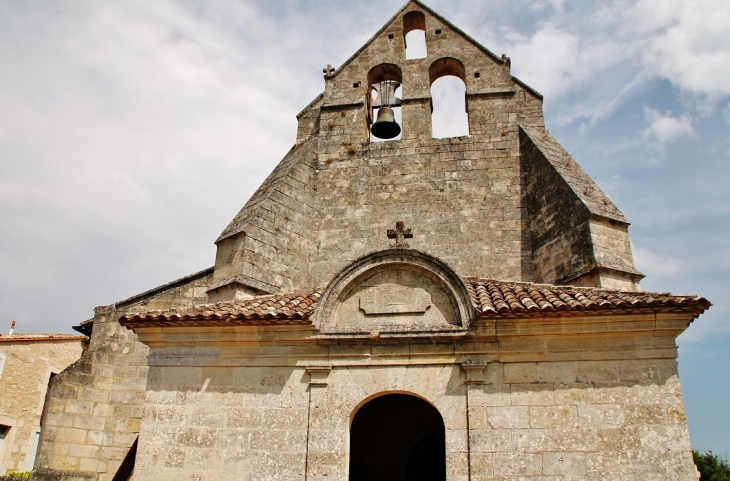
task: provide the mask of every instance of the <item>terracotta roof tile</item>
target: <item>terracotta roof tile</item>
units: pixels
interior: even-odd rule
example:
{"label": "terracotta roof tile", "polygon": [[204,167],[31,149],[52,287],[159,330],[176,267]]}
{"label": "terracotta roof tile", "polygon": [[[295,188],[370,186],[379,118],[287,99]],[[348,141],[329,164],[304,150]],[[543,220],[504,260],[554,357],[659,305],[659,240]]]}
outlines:
{"label": "terracotta roof tile", "polygon": [[149,326],[179,326],[246,325],[312,324],[309,319],[321,295],[321,290],[316,289],[302,292],[263,296],[245,300],[238,300],[222,302],[212,305],[206,305],[185,309],[175,309],[164,311],[150,311],[145,313],[124,315],[120,320],[121,325],[131,328]]}
{"label": "terracotta roof tile", "polygon": [[[474,306],[480,318],[501,317],[547,316],[593,314],[618,314],[632,312],[654,312],[661,311],[690,312],[697,316],[712,305],[704,298],[692,295],[684,296],[674,296],[668,293],[630,292],[603,289],[503,281],[491,279],[469,277],[464,279]],[[251,299],[230,301],[184,309],[177,309],[124,315],[119,322],[132,329],[147,326],[201,326],[311,324],[310,318],[322,294],[322,288],[312,290],[256,297]]]}
{"label": "terracotta roof tile", "polygon": [[562,312],[605,314],[642,311],[670,311],[693,312],[697,317],[712,304],[704,298],[695,295],[677,296],[665,293],[614,291],[605,289],[547,285],[530,283],[497,281],[499,280],[469,277],[465,279],[468,290],[471,294],[473,303],[480,317],[510,317],[536,315],[540,316],[557,315]]}

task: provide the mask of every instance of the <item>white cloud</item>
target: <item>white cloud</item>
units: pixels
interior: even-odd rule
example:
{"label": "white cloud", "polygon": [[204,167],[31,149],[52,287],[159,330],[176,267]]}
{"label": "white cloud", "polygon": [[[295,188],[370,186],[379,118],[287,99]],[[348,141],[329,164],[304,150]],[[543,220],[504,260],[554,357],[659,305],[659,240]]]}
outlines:
{"label": "white cloud", "polygon": [[722,109],[722,113],[726,122],[730,124],[730,103],[729,103]]}
{"label": "white cloud", "polygon": [[659,146],[663,146],[670,142],[683,138],[696,138],[697,136],[690,120],[686,115],[679,117],[674,117],[670,111],[663,114],[657,110],[644,106],[644,112],[646,121],[649,125],[644,132],[645,139],[658,142]]}
{"label": "white cloud", "polygon": [[639,50],[647,67],[653,70],[657,75],[667,78],[682,89],[711,96],[730,96],[730,84],[727,80],[730,75],[730,3],[725,0],[697,0],[691,1],[641,0],[626,10],[625,18],[645,47]]}
{"label": "white cloud", "polygon": [[648,277],[659,278],[659,277],[678,274],[682,269],[682,264],[680,260],[667,256],[661,256],[653,252],[649,249],[637,246],[632,243],[632,250],[635,264],[639,270]]}
{"label": "white cloud", "polygon": [[569,90],[574,78],[580,72],[578,63],[579,53],[578,37],[548,24],[527,38],[515,33],[510,34],[512,45],[508,50],[514,60],[515,73],[529,83],[538,87],[544,95],[558,95]]}
{"label": "white cloud", "polygon": [[[718,102],[730,94],[730,36],[730,3],[725,0],[699,0],[692,2],[677,0],[617,0],[610,2],[552,2],[552,8],[543,8],[536,22],[518,25],[501,23],[496,18],[463,15],[460,19],[489,48],[499,53],[504,52],[512,58],[513,73],[543,94],[549,101],[562,103],[570,96],[582,98],[580,103],[569,102],[560,108],[561,122],[568,123],[580,118],[587,118],[592,123],[608,117],[653,81],[665,79],[684,93],[687,107],[704,114],[715,109]],[[547,7],[546,2],[531,2],[531,7]],[[462,9],[469,5],[461,2]]]}
{"label": "white cloud", "polygon": [[[730,312],[721,305],[717,305],[718,299],[709,299],[715,303],[708,312],[715,314],[712,316],[704,315],[694,321],[688,330],[684,332],[678,340],[679,347],[686,352],[697,349],[698,354],[701,353],[702,357],[714,357],[718,351],[714,349],[708,353],[706,344],[701,344],[699,348],[693,347],[689,347],[696,343],[705,343],[708,341],[720,339],[730,335],[730,322],[727,322]],[[730,350],[726,350],[720,351],[725,358],[730,358]],[[717,310],[721,310],[718,314]]]}

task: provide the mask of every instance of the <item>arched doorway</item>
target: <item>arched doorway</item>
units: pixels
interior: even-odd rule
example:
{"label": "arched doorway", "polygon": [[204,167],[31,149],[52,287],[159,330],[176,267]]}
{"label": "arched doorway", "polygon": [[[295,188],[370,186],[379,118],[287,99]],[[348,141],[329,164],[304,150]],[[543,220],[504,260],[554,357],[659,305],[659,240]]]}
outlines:
{"label": "arched doorway", "polygon": [[353,419],[350,432],[350,481],[446,481],[445,428],[441,414],[431,405],[418,397],[402,394],[387,394],[371,400],[360,408]]}

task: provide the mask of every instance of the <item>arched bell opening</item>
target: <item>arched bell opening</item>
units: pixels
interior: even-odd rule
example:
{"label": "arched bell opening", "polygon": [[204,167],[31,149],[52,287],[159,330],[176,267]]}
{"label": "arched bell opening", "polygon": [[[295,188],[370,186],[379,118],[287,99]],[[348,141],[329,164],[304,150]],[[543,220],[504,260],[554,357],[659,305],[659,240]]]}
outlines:
{"label": "arched bell opening", "polygon": [[466,107],[466,81],[464,65],[458,60],[453,58],[443,58],[434,62],[429,69],[429,79],[431,87],[432,113],[432,138],[443,138],[465,136],[469,136],[469,128],[468,113]]}
{"label": "arched bell opening", "polygon": [[402,83],[402,71],[396,64],[380,64],[368,72],[367,120],[371,135],[370,141],[393,140],[399,140],[401,136],[401,114],[400,110],[401,102],[399,96]]}
{"label": "arched bell opening", "polygon": [[412,11],[403,16],[405,44],[406,48],[406,60],[425,58],[427,57],[426,32],[426,22],[425,15],[419,11]]}
{"label": "arched bell opening", "polygon": [[422,399],[411,394],[386,394],[371,400],[360,407],[353,418],[350,431],[350,446],[349,481],[446,481],[445,425],[442,416],[434,406]]}

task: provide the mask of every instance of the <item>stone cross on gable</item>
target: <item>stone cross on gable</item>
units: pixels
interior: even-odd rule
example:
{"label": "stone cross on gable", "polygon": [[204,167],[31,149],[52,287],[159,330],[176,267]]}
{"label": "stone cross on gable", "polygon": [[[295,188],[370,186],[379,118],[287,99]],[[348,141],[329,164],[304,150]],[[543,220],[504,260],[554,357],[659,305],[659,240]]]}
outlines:
{"label": "stone cross on gable", "polygon": [[410,246],[404,242],[404,238],[413,238],[412,229],[410,228],[405,228],[404,221],[396,221],[396,229],[388,229],[387,233],[387,237],[391,239],[397,239],[393,246],[394,247],[408,248]]}
{"label": "stone cross on gable", "polygon": [[334,68],[329,64],[323,69],[323,71],[325,78],[329,78],[333,76],[336,69]]}

